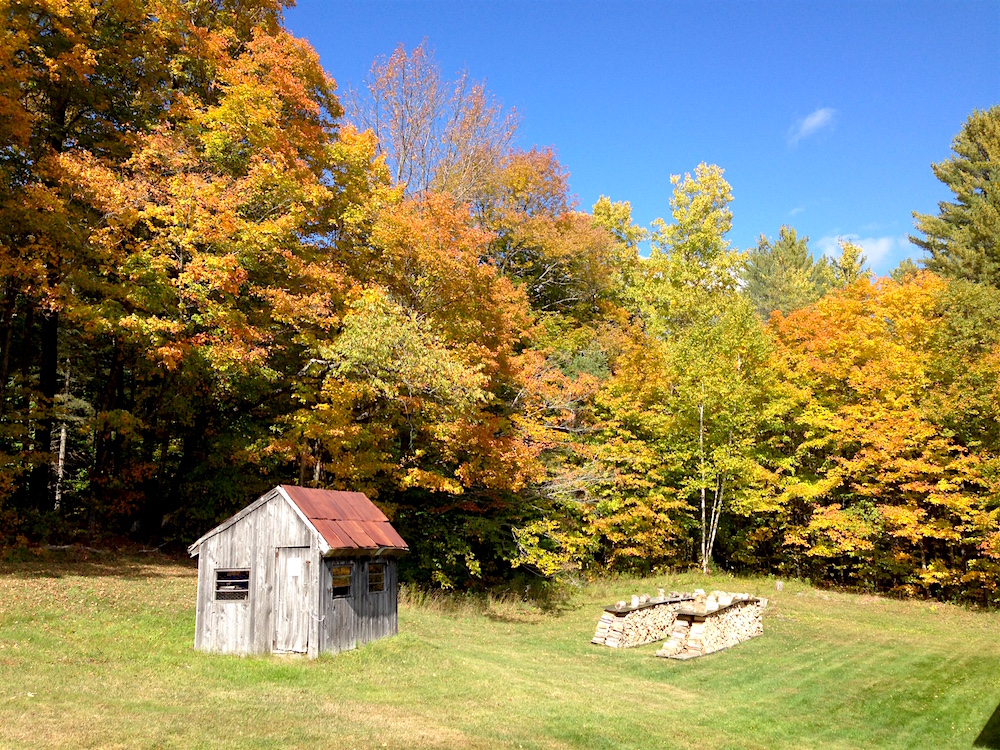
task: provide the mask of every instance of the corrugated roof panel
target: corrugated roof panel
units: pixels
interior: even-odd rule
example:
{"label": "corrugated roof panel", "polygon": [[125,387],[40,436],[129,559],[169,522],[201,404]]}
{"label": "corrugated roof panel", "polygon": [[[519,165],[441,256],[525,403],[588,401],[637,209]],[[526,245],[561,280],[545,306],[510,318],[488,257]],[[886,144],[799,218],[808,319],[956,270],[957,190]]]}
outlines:
{"label": "corrugated roof panel", "polygon": [[326,517],[322,512],[323,504],[323,497],[315,497],[316,493],[315,490],[295,486],[281,485],[282,489],[307,517],[314,518]]}
{"label": "corrugated roof panel", "polygon": [[356,542],[358,546],[363,548],[374,549],[380,546],[367,532],[365,528],[368,524],[348,520],[339,522],[339,528],[349,534],[352,540]]}
{"label": "corrugated roof panel", "polygon": [[396,549],[408,549],[408,546],[401,536],[396,531],[389,522],[387,522],[379,527],[389,537],[392,547]]}
{"label": "corrugated roof panel", "polygon": [[359,546],[354,543],[348,535],[338,528],[339,522],[322,519],[310,519],[312,523],[330,546],[335,549],[345,549],[356,548]]}
{"label": "corrugated roof panel", "polygon": [[387,522],[387,518],[382,511],[369,500],[364,493],[342,491],[333,493],[341,506],[346,505],[350,514],[344,516],[344,520]]}
{"label": "corrugated roof panel", "polygon": [[316,528],[333,549],[371,549],[386,548],[392,550],[408,550],[406,543],[392,527],[387,518],[363,493],[314,489],[285,485],[280,487]]}
{"label": "corrugated roof panel", "polygon": [[384,527],[388,526],[388,522],[365,522],[363,525],[365,532],[381,547],[391,547],[395,546],[389,536],[384,532]]}
{"label": "corrugated roof panel", "polygon": [[295,486],[281,485],[285,491],[308,518],[326,518],[331,520],[388,521],[386,517],[363,493],[305,488]]}

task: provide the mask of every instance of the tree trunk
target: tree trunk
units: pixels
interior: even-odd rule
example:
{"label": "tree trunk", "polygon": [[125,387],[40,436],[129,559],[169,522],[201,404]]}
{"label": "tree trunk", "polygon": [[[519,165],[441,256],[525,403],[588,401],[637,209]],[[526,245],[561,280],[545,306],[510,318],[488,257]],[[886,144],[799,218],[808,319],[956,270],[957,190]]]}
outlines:
{"label": "tree trunk", "polygon": [[700,496],[701,524],[701,561],[703,574],[708,574],[708,546],[706,516],[706,498],[705,477],[706,471],[704,445],[704,399],[698,406],[699,414],[699,443],[701,486]]}
{"label": "tree trunk", "polygon": [[[55,477],[54,482],[54,511],[60,511],[62,496],[62,483],[64,475],[66,448],[68,433],[67,424],[65,414],[60,426],[60,432],[59,447],[54,470]],[[68,404],[70,389],[70,362],[67,358],[66,365],[64,392],[64,396]]]}
{"label": "tree trunk", "polygon": [[6,390],[10,367],[10,356],[13,328],[13,316],[17,299],[17,294],[12,282],[8,281],[5,288],[3,315],[0,325],[0,346],[2,346],[2,354],[0,354],[0,418],[5,413],[6,401]]}
{"label": "tree trunk", "polygon": [[299,470],[299,486],[303,487],[307,486],[307,479],[309,468],[309,464],[310,454],[308,448],[308,440],[304,438],[302,444],[300,455]]}
{"label": "tree trunk", "polygon": [[[709,558],[711,558],[712,552],[717,534],[719,521],[724,505],[724,495],[727,475],[726,472],[719,472],[717,477],[716,492],[712,507],[712,518],[709,545],[708,548]],[[733,434],[731,428],[728,435],[727,456],[730,460],[732,456]]]}
{"label": "tree trunk", "polygon": [[[59,316],[57,311],[42,312],[40,328],[39,375],[39,392],[43,416],[37,422],[35,434],[36,449],[44,453],[52,452],[55,423],[54,414],[55,400],[58,390],[58,342]],[[48,510],[54,507],[54,487],[50,460],[44,460],[33,469],[29,482],[31,499],[32,504],[40,510]]]}
{"label": "tree trunk", "polygon": [[120,342],[116,337],[113,341],[112,357],[108,370],[107,380],[96,405],[97,416],[94,443],[93,491],[106,502],[105,494],[112,470],[112,435],[106,421],[106,415],[117,405],[119,384],[122,367],[122,354]]}
{"label": "tree trunk", "polygon": [[315,453],[314,457],[313,484],[312,486],[317,488],[321,487],[321,482],[323,475],[322,463],[321,459],[322,453],[322,448],[319,440],[314,440],[314,449]]}
{"label": "tree trunk", "polygon": [[62,482],[64,471],[67,436],[67,426],[64,421],[61,426],[59,448],[57,459],[56,468],[54,510],[58,512],[61,508],[62,492]]}

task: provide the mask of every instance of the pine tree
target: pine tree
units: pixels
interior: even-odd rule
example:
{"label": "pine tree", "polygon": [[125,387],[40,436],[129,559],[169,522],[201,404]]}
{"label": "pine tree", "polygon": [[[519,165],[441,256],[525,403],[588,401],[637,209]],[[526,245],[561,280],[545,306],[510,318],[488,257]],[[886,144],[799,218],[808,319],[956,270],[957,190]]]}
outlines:
{"label": "pine tree", "polygon": [[808,247],[808,237],[798,238],[794,228],[786,225],[780,228],[778,241],[774,242],[761,235],[756,248],[750,251],[743,277],[745,294],[752,302],[761,318],[766,320],[774,310],[778,310],[785,314],[808,305],[822,297],[832,284],[832,270],[825,257],[815,262]]}
{"label": "pine tree", "polygon": [[955,195],[955,202],[940,201],[938,215],[914,213],[916,229],[924,234],[924,238],[911,236],[910,240],[929,253],[925,266],[939,274],[1000,287],[1000,104],[985,110],[974,110],[952,143],[953,156],[932,166],[934,173]]}

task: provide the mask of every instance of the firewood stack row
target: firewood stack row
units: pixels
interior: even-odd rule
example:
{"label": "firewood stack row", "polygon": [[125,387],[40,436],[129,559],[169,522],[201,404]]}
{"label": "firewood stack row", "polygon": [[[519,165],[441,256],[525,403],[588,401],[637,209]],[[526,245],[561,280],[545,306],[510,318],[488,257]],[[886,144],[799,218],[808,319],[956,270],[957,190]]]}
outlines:
{"label": "firewood stack row", "polygon": [[592,643],[615,648],[632,647],[667,639],[657,656],[681,659],[689,659],[727,648],[763,633],[762,614],[768,601],[747,594],[714,591],[709,594],[700,589],[691,593],[665,592],[659,588],[657,597],[653,598],[646,594],[631,596],[631,602],[621,601],[606,609],[599,621]]}
{"label": "firewood stack row", "polygon": [[686,603],[690,603],[690,596],[673,592],[666,596],[661,588],[656,599],[646,594],[633,596],[631,604],[621,601],[614,606],[606,609],[599,621],[592,643],[615,648],[624,648],[637,646],[662,640],[668,636],[673,627],[677,610]]}
{"label": "firewood stack row", "polygon": [[728,648],[763,633],[762,613],[768,601],[753,597],[748,594],[729,594],[725,592],[714,592],[706,597],[703,592],[696,592],[695,599],[691,606],[679,609],[670,637],[656,655],[662,657],[681,659],[688,659]]}

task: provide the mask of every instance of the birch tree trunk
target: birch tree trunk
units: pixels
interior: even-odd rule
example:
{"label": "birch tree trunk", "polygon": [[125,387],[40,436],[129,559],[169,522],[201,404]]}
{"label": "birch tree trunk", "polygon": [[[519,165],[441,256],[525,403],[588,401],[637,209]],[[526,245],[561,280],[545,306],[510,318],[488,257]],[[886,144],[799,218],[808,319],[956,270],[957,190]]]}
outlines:
{"label": "birch tree trunk", "polygon": [[[701,484],[700,490],[701,500],[700,506],[701,516],[701,556],[702,572],[707,575],[708,569],[708,541],[706,517],[706,490],[705,483],[706,475],[704,443],[704,397],[698,405],[699,415],[699,445]],[[704,396],[704,385],[702,385],[702,396]]]}
{"label": "birch tree trunk", "polygon": [[62,484],[64,473],[66,450],[68,431],[65,410],[69,400],[70,388],[70,362],[67,358],[66,368],[64,394],[66,401],[64,405],[64,413],[60,428],[59,446],[54,468],[55,480],[53,509],[58,512],[61,506]]}

